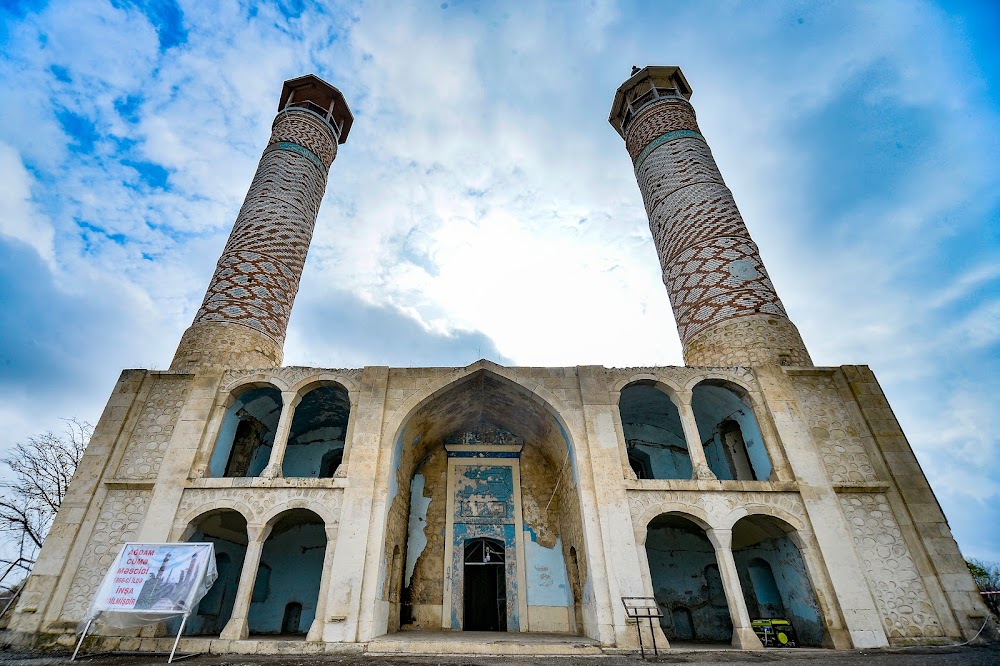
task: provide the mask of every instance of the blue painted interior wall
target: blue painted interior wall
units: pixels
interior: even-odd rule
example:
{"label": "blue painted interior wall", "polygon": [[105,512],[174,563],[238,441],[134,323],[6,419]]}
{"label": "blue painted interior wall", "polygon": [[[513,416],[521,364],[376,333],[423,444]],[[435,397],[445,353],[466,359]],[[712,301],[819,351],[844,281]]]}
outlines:
{"label": "blue painted interior wall", "polygon": [[250,390],[242,394],[227,411],[218,435],[209,466],[209,475],[216,478],[223,477],[227,465],[240,419],[238,414],[242,409],[264,424],[267,428],[262,445],[252,457],[246,476],[258,476],[267,465],[282,405],[280,391],[273,387],[265,387]]}
{"label": "blue painted interior wall", "polygon": [[651,527],[647,532],[646,549],[654,595],[664,614],[661,625],[668,639],[678,638],[673,623],[673,610],[680,606],[686,607],[690,612],[696,640],[728,643],[732,637],[732,624],[724,592],[719,578],[714,548],[703,534],[696,534],[689,530],[672,527]]}
{"label": "blue painted interior wall", "polygon": [[272,533],[264,545],[260,561],[271,567],[270,579],[266,595],[255,589],[254,596],[265,600],[251,603],[248,620],[249,631],[253,634],[275,634],[280,633],[286,605],[291,602],[297,602],[302,605],[300,633],[307,632],[315,616],[326,545],[326,536],[323,523],[307,523],[289,528],[279,533]]}
{"label": "blue painted interior wall", "polygon": [[792,622],[802,645],[820,647],[823,641],[823,627],[820,609],[803,561],[797,547],[787,536],[761,542],[750,547],[733,551],[748,608],[753,617],[766,617],[767,608],[761,608],[757,600],[758,591],[763,592],[766,598],[768,592],[756,587],[748,569],[751,560],[758,558],[767,562],[770,566],[774,581],[787,618]]}
{"label": "blue painted interior wall", "polygon": [[717,431],[721,423],[728,419],[735,421],[740,427],[748,458],[758,480],[766,480],[770,477],[772,468],[756,418],[750,406],[743,402],[736,393],[724,387],[706,384],[700,384],[693,389],[692,406],[709,466],[719,480],[734,480],[735,476],[723,451],[723,445]]}
{"label": "blue painted interior wall", "polygon": [[568,579],[561,538],[557,537],[556,543],[552,548],[547,548],[538,543],[535,533],[525,525],[524,533],[526,582],[527,586],[527,605],[532,606],[570,607],[573,603],[572,594]]}
{"label": "blue painted interior wall", "polygon": [[653,386],[635,383],[622,390],[619,405],[619,411],[627,446],[641,453],[648,459],[653,479],[691,479],[692,467],[677,408],[666,393]]}
{"label": "blue painted interior wall", "polygon": [[322,460],[327,453],[336,450],[343,451],[350,412],[349,393],[341,385],[324,385],[316,388],[305,394],[295,409],[282,465],[283,476],[314,478],[320,476]]}
{"label": "blue painted interior wall", "polygon": [[[304,444],[297,442],[289,442],[282,466],[282,474],[286,477],[298,477],[315,478],[319,476],[323,458],[328,452],[336,450],[342,451],[345,443],[342,438],[329,437],[308,442]],[[337,437],[342,437],[337,429],[330,429],[338,431]]]}

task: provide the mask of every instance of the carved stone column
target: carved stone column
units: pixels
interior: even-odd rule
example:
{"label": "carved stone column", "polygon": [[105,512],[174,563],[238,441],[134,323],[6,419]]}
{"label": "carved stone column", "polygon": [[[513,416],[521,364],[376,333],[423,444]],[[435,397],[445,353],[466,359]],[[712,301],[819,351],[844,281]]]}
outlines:
{"label": "carved stone column", "polygon": [[715,548],[717,562],[724,587],[734,629],[732,643],[735,647],[748,650],[763,650],[763,646],[759,639],[753,631],[750,620],[731,547],[732,537],[732,530],[710,529],[705,532]]}
{"label": "carved stone column", "polygon": [[281,392],[282,408],[276,430],[268,464],[260,476],[264,478],[277,478],[282,476],[282,464],[285,453],[296,406],[301,402],[302,397],[294,392]]}
{"label": "carved stone column", "polygon": [[265,542],[271,531],[271,526],[253,525],[247,524],[248,543],[234,605],[230,618],[220,635],[221,639],[238,640],[248,638],[248,615],[262,550]]}
{"label": "carved stone column", "polygon": [[678,410],[692,466],[692,478],[697,479],[715,480],[717,478],[708,466],[695,417],[691,403],[693,394],[690,390],[676,394],[680,403]]}

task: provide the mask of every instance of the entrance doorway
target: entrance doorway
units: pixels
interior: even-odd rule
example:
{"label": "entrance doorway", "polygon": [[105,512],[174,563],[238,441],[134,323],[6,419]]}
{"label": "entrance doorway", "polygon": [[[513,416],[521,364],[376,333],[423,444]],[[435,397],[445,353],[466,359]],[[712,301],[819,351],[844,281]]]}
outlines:
{"label": "entrance doorway", "polygon": [[505,545],[500,541],[488,538],[466,540],[464,558],[464,614],[463,631],[507,631]]}

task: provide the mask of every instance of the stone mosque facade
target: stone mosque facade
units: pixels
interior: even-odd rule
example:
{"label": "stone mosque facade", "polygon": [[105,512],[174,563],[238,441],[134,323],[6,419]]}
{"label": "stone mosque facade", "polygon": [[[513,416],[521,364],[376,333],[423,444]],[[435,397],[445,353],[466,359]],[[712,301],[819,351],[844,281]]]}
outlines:
{"label": "stone mosque facade", "polygon": [[[436,632],[439,643],[461,639],[463,631],[559,633],[598,650],[636,648],[637,625],[628,619],[622,597],[653,597],[664,615],[654,630],[660,646],[700,640],[759,650],[752,619],[788,618],[801,645],[845,649],[961,641],[974,637],[986,613],[944,515],[874,375],[867,366],[816,367],[780,300],[696,120],[687,79],[676,66],[639,68],[615,93],[610,120],[632,158],[684,351],[684,367],[504,367],[483,359],[467,367],[333,369],[281,366],[284,336],[330,169],[354,119],[340,91],[312,75],[285,82],[267,147],[203,301],[168,370],[124,370],[114,389],[11,620],[10,631],[26,640],[69,642],[121,543],[211,541],[220,577],[186,625],[181,648],[252,653],[299,634],[287,651],[333,651]],[[97,640],[113,648],[169,649],[175,624],[134,631],[99,629]]]}

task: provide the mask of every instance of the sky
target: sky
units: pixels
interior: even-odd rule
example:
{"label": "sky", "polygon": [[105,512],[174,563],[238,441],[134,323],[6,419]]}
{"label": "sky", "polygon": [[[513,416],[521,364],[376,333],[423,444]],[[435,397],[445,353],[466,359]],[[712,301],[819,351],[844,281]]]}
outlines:
{"label": "sky", "polygon": [[994,3],[862,2],[471,2],[273,3],[117,1],[5,2],[0,19],[0,453],[33,434],[61,429],[64,417],[96,422],[122,368],[165,369],[197,309],[266,143],[283,80],[314,72],[344,92],[356,119],[335,161],[285,343],[285,364],[324,367],[466,365],[484,357],[505,365],[681,365],[680,346],[629,156],[607,118],[614,92],[635,65],[680,65],[691,85],[699,122],[782,299],[818,365],[867,364],[874,369],[967,556],[1000,561],[1000,91],[987,82],[1000,80],[1000,6]]}

